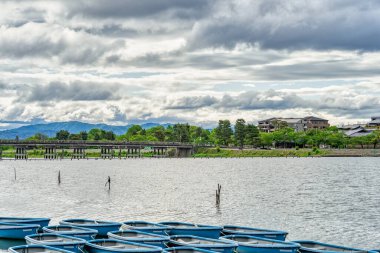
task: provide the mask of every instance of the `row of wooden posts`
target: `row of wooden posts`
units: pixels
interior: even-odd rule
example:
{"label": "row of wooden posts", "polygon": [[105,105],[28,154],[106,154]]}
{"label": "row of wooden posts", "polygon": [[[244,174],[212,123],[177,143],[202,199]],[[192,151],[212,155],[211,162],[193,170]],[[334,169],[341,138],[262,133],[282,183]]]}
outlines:
{"label": "row of wooden posts", "polygon": [[[219,184],[217,185],[216,196],[216,205],[219,206],[220,204],[221,188],[223,187]],[[105,188],[106,187],[108,186],[108,190],[112,189],[111,188],[111,178],[109,175],[105,184]],[[59,169],[58,174],[58,185],[62,184],[61,183],[61,173]],[[17,175],[16,168],[14,168],[14,176],[15,182],[17,179]]]}

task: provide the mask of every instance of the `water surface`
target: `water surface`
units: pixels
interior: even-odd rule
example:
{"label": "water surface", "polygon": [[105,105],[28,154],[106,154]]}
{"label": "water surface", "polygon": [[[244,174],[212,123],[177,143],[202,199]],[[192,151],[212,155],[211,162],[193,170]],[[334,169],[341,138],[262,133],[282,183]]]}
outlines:
{"label": "water surface", "polygon": [[[247,158],[243,159],[152,159],[60,161],[0,161],[0,216],[18,216],[51,217],[53,225],[66,218],[89,218],[119,221],[135,220],[160,221],[176,220],[218,225],[233,224],[284,230],[289,231],[289,240],[308,239],[363,248],[380,248],[380,175],[379,158]],[[215,207],[215,191],[219,182],[222,186],[221,207]],[[105,187],[107,176],[111,176],[111,190]],[[58,171],[61,171],[61,185],[57,183]],[[16,169],[16,181],[14,173]]]}

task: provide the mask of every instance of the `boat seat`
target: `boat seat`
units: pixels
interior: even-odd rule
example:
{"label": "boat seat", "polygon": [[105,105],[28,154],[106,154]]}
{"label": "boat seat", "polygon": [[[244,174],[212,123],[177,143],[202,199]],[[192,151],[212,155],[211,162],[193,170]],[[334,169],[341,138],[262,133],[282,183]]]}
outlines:
{"label": "boat seat", "polygon": [[41,241],[48,242],[62,242],[65,240],[61,239],[45,239]]}
{"label": "boat seat", "polygon": [[183,243],[190,244],[188,243],[193,244],[201,244],[201,241],[197,240],[194,240],[190,242],[180,239],[178,239],[178,241]]}
{"label": "boat seat", "polygon": [[123,249],[127,247],[124,245],[114,245],[112,246],[108,246],[106,247],[114,248]]}

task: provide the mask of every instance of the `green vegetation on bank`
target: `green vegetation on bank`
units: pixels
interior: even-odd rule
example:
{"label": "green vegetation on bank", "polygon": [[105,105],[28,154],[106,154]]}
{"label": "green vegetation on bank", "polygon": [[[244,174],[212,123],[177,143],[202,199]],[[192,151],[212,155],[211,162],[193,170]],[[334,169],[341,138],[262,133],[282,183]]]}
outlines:
{"label": "green vegetation on bank", "polygon": [[329,154],[329,150],[321,150],[316,148],[312,149],[275,149],[271,150],[255,149],[245,149],[241,150],[233,149],[223,149],[216,147],[218,148],[199,148],[194,156],[199,158],[204,157],[202,158],[211,157],[270,157],[302,157],[319,156],[323,156]]}

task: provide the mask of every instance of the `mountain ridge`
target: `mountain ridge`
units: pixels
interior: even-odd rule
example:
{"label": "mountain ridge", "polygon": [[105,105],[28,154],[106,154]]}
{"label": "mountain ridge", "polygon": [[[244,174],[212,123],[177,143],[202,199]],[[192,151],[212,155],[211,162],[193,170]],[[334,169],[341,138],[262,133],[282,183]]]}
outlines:
{"label": "mountain ridge", "polygon": [[[54,137],[56,133],[61,130],[66,130],[70,132],[75,134],[84,131],[88,131],[94,128],[98,128],[107,131],[112,131],[118,135],[124,134],[132,125],[110,125],[102,123],[94,124],[90,123],[86,123],[78,121],[68,121],[66,122],[55,122],[38,124],[34,124],[23,126],[17,128],[5,130],[0,131],[0,139],[14,139],[17,137],[23,139],[30,137],[38,133],[44,134],[50,137]],[[157,126],[162,126],[166,127],[172,124],[167,123],[163,124],[155,123],[145,123],[139,125],[144,129],[148,129]]]}

